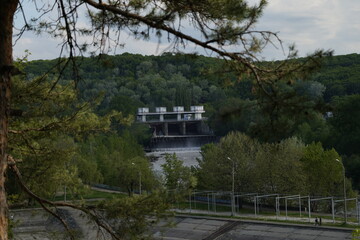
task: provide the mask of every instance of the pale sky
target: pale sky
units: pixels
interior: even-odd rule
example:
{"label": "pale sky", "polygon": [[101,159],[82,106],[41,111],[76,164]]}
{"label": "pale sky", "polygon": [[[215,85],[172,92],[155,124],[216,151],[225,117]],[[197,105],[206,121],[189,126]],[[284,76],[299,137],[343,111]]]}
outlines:
{"label": "pale sky", "polygon": [[[318,49],[331,49],[335,51],[335,55],[341,55],[353,53],[360,53],[360,0],[269,0],[269,3],[265,10],[264,14],[257,25],[257,30],[269,30],[278,33],[284,44],[285,50],[288,45],[295,43],[301,57]],[[45,35],[36,36],[30,33],[25,33],[21,39],[16,43],[14,50],[14,58],[24,56],[25,48],[31,52],[30,60],[41,59],[52,59],[59,56],[59,50],[58,41]],[[147,55],[157,55],[162,53],[169,45],[166,41],[159,45],[156,40],[147,42],[136,40],[123,34],[122,42],[125,42],[125,48],[117,50],[117,55],[126,52]],[[270,46],[261,54],[268,60],[277,59],[281,59],[285,57],[283,51]],[[199,48],[192,48],[188,46],[185,52],[196,52],[206,55],[210,55]],[[257,0],[249,0],[253,3]]]}

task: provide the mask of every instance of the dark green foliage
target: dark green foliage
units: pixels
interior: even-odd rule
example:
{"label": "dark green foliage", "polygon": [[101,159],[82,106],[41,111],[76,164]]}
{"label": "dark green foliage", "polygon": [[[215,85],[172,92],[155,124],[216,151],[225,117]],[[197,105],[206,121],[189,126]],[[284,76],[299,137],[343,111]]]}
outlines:
{"label": "dark green foliage", "polygon": [[[329,127],[322,117],[326,112],[336,111],[334,103],[331,108],[325,103],[333,96],[360,92],[356,86],[360,83],[358,76],[360,57],[356,54],[326,58],[324,65],[319,72],[310,77],[314,81],[302,81],[293,76],[286,76],[274,83],[271,87],[272,96],[261,95],[246,74],[238,76],[231,67],[221,60],[202,56],[166,53],[161,56],[144,56],[125,53],[117,56],[102,55],[98,58],[92,57],[83,59],[79,67],[79,71],[84,81],[79,82],[78,87],[83,99],[94,99],[103,93],[104,97],[98,111],[101,115],[113,110],[121,111],[124,116],[135,114],[138,107],[147,106],[151,107],[160,106],[171,107],[177,105],[185,106],[201,104],[206,105],[207,116],[210,116],[210,124],[215,132],[221,136],[232,130],[239,130],[265,141],[277,141],[295,135],[301,137],[307,143],[314,141],[323,141],[325,146],[336,146],[334,142],[329,140]],[[55,65],[55,61],[46,61],[41,60],[32,62],[25,67],[29,76],[41,74],[44,67]],[[62,79],[71,79],[70,71],[65,71]],[[343,92],[331,91],[337,86],[344,88]],[[146,143],[148,138],[137,137],[141,143]],[[115,126],[120,131],[124,126]],[[348,153],[341,148],[340,153]],[[301,74],[297,76],[309,77],[309,76]],[[272,63],[263,63],[268,66]]]}
{"label": "dark green foliage", "polygon": [[[254,85],[245,70],[243,74],[235,73],[232,65],[218,59],[203,56],[165,53],[161,56],[144,56],[125,53],[117,56],[102,55],[98,58],[92,57],[83,59],[79,67],[82,80],[78,84],[82,99],[88,100],[103,95],[103,99],[97,111],[101,116],[113,110],[120,111],[131,122],[138,107],[149,106],[147,107],[164,106],[170,108],[177,105],[181,105],[187,107],[191,105],[205,105],[206,114],[209,118],[209,124],[217,135],[223,136],[232,130],[240,131],[265,142],[276,142],[292,136],[298,136],[305,144],[321,141],[326,148],[334,147],[338,152],[349,156],[359,153],[358,148],[359,139],[357,115],[358,110],[360,56],[355,54],[325,58],[324,64],[320,70],[312,75],[306,72],[287,75],[277,79],[268,79],[274,84],[262,85],[272,95],[268,96],[259,90],[259,86]],[[144,126],[135,124],[126,125],[113,122],[112,126],[120,135],[125,131],[130,131],[138,143],[147,144],[151,134]],[[29,77],[41,74],[43,69],[55,64],[55,61],[44,61],[40,60],[32,62],[25,67]],[[66,82],[72,79],[71,70],[66,70],[61,82]],[[326,111],[334,114],[334,118],[325,118]],[[277,63],[262,63],[269,66]],[[88,162],[84,167],[93,166]],[[293,61],[304,61],[301,59]],[[344,96],[340,98],[335,96]]]}
{"label": "dark green foliage", "polygon": [[346,174],[350,179],[351,177],[353,187],[356,189],[360,189],[360,155],[352,155],[349,157],[343,157],[346,170]]}
{"label": "dark green foliage", "polygon": [[[81,181],[78,176],[77,167],[73,162],[73,158],[76,152],[76,139],[79,139],[93,131],[108,130],[110,123],[110,117],[106,116],[100,117],[92,112],[92,107],[90,103],[84,103],[78,100],[72,86],[64,86],[58,85],[51,90],[53,84],[47,77],[40,77],[33,80],[25,81],[20,77],[13,80],[13,94],[12,109],[14,109],[14,114],[11,118],[9,140],[10,152],[14,158],[22,160],[17,164],[22,173],[22,177],[30,190],[42,197],[48,198],[53,197],[60,188],[67,186],[69,191],[77,192],[81,186]],[[8,181],[9,189],[9,194],[19,194],[19,189],[14,186],[14,179],[11,174]]]}
{"label": "dark green foliage", "polygon": [[360,154],[360,120],[360,93],[355,95],[350,95],[341,97],[337,97],[333,98],[332,104],[333,108],[333,117],[329,118],[329,122],[332,128],[332,135],[330,139],[331,142],[330,145],[336,148],[340,153],[345,154],[349,156],[352,154]]}
{"label": "dark green foliage", "polygon": [[[156,191],[161,187],[151,169],[149,161],[144,155],[143,147],[138,144],[138,136],[144,137],[144,131],[139,125],[131,125],[133,119],[131,115],[124,117],[114,109],[124,110],[124,106],[115,106],[111,111],[105,112],[100,116],[92,111],[96,103],[92,102],[85,103],[77,98],[76,92],[72,86],[57,84],[55,87],[46,75],[32,80],[27,80],[15,78],[13,84],[13,100],[12,104],[13,114],[11,119],[9,139],[11,153],[14,158],[21,160],[16,163],[22,174],[22,178],[28,189],[44,199],[59,200],[59,195],[66,189],[68,196],[67,200],[82,199],[85,189],[83,184],[104,183],[122,188],[130,195],[126,197],[120,194],[102,202],[98,206],[100,210],[92,220],[103,222],[120,223],[114,225],[117,234],[126,239],[139,239],[148,237],[148,227],[156,223],[160,218],[169,215],[165,212],[169,207],[167,198],[163,198],[163,194]],[[7,175],[7,192],[10,205],[26,203],[31,206],[36,201],[22,192],[12,171]],[[111,129],[111,124],[119,128],[117,133]],[[144,195],[138,196],[132,194],[141,190]],[[95,208],[92,204],[86,211]],[[83,207],[86,202],[82,202],[78,205]],[[100,219],[104,214],[107,219]]]}
{"label": "dark green foliage", "polygon": [[[101,108],[107,108],[113,98],[120,95],[132,98],[147,106],[164,105],[164,101],[170,104],[194,104],[214,101],[225,97],[224,92],[228,96],[234,96],[244,98],[253,98],[252,91],[252,83],[246,77],[238,77],[222,60],[201,56],[165,53],[161,56],[144,56],[125,53],[117,56],[102,55],[98,58],[93,57],[82,59],[79,69],[81,79],[78,86],[82,96],[86,99],[94,98],[101,92],[106,92]],[[326,87],[324,95],[327,102],[334,96],[348,95],[360,92],[359,80],[360,58],[358,54],[339,56],[327,58],[320,72],[313,75],[312,79],[321,83]],[[50,61],[38,60],[30,63],[25,70],[30,78],[44,73],[44,69],[48,69],[56,64],[56,60]],[[170,83],[172,78],[179,80],[180,76],[191,85],[186,87],[188,98],[181,93],[181,89]],[[68,69],[61,78],[70,80],[74,77]],[[215,88],[222,88],[222,93],[214,93]],[[305,86],[298,86],[296,91],[300,91]],[[200,90],[190,90],[198,86]],[[51,72],[56,75],[56,68]],[[173,97],[177,94],[177,100]],[[216,96],[221,98],[216,100]]]}
{"label": "dark green foliage", "polygon": [[313,77],[313,80],[320,82],[326,86],[326,90],[324,96],[325,100],[329,103],[333,96],[341,96],[355,94],[360,94],[360,54],[349,54],[351,55],[337,56],[328,58],[323,67],[321,71]]}
{"label": "dark green foliage", "polygon": [[328,123],[325,117],[321,114],[317,114],[310,120],[312,121],[304,121],[303,123],[299,124],[295,130],[295,135],[300,138],[303,142],[309,144],[313,142],[320,142],[324,143],[328,141],[328,140],[331,135],[331,127]]}
{"label": "dark green foliage", "polygon": [[[280,193],[289,194],[296,194],[316,196],[336,196],[341,195],[343,180],[341,160],[340,156],[334,149],[330,150],[324,149],[320,143],[305,145],[296,138],[289,138],[276,143],[262,143],[243,134],[236,132],[232,132],[221,139],[219,143],[206,145],[202,149],[203,159],[199,161],[199,166],[197,170],[197,174],[199,182],[199,188],[208,190],[227,191],[232,191],[232,171],[234,171],[234,187],[236,192]],[[353,194],[349,180],[347,183],[347,191],[349,195]],[[358,159],[352,159],[352,163],[358,163]]]}
{"label": "dark green foliage", "polygon": [[166,212],[170,206],[167,201],[166,194],[162,192],[155,192],[150,195],[140,195],[124,198],[114,198],[114,199],[101,202],[98,206],[104,213],[107,221],[111,222],[113,228],[121,239],[153,239],[149,236],[151,235],[150,227],[155,225],[161,219],[165,219],[172,214]]}
{"label": "dark green foliage", "polygon": [[356,94],[352,95],[342,96],[332,98],[333,117],[329,118],[328,121],[330,129],[330,135],[325,142],[328,146],[333,147],[343,155],[344,163],[347,176],[352,178],[352,183],[356,189],[360,189],[360,180],[359,178],[360,164],[359,160],[360,152],[360,94]]}
{"label": "dark green foliage", "polygon": [[259,106],[257,105],[256,101],[247,100],[243,100],[239,98],[228,98],[215,104],[214,104],[216,109],[219,109],[212,116],[210,120],[211,127],[216,130],[216,134],[221,136],[225,135],[230,131],[238,131],[246,133],[250,133],[251,130],[255,123],[261,119]]}
{"label": "dark green foliage", "polygon": [[[89,181],[86,183],[98,183],[100,179],[105,184],[113,186],[118,186],[131,195],[135,190],[139,191],[141,179],[142,190],[149,191],[156,187],[157,181],[151,170],[148,160],[145,158],[143,148],[138,144],[136,140],[129,132],[125,132],[121,137],[115,134],[103,134],[95,137],[91,136],[84,142],[80,144],[81,148],[79,150],[78,163],[81,167],[79,169],[79,174],[82,179]],[[92,167],[90,172],[88,167]]]}
{"label": "dark green foliage", "polygon": [[164,176],[164,184],[168,190],[174,190],[180,193],[181,192],[187,193],[196,187],[197,181],[196,183],[196,178],[192,175],[191,170],[189,167],[184,166],[182,161],[178,159],[175,153],[172,155],[168,154],[164,157],[166,162],[162,165]]}
{"label": "dark green foliage", "polygon": [[[79,66],[79,70],[82,80],[78,84],[79,91],[83,99],[87,100],[96,98],[99,94],[104,93],[104,98],[99,110],[103,113],[105,109],[122,109],[126,111],[132,110],[120,103],[128,100],[124,98],[131,98],[130,102],[134,103],[133,107],[145,105],[150,106],[165,106],[170,107],[176,105],[181,105],[188,106],[213,101],[217,98],[226,97],[220,88],[222,84],[222,72],[221,67],[223,63],[217,59],[200,56],[176,54],[177,55],[167,54],[160,56],[146,56],[126,54],[114,56],[101,55],[101,58],[84,58]],[[35,61],[26,68],[26,72],[31,76],[43,74],[42,65],[55,65],[56,61],[52,61]],[[72,79],[71,71],[65,71],[62,77],[63,81]],[[56,75],[56,68],[52,73]]]}
{"label": "dark green foliage", "polygon": [[304,169],[307,174],[307,181],[305,185],[307,186],[310,195],[315,196],[332,196],[341,195],[343,175],[342,174],[342,164],[343,163],[339,162],[341,159],[339,155],[334,149],[328,150],[323,149],[321,143],[313,143],[305,147],[303,158],[302,156],[302,161]]}

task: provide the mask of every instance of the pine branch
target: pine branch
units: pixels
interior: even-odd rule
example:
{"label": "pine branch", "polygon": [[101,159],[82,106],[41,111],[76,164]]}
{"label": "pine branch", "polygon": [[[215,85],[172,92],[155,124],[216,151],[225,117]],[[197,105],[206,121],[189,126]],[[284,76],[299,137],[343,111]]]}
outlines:
{"label": "pine branch", "polygon": [[8,155],[8,165],[10,169],[14,173],[19,184],[26,194],[27,194],[36,201],[48,212],[55,217],[60,220],[70,234],[71,232],[65,221],[60,216],[49,209],[46,205],[49,205],[55,207],[68,207],[74,209],[79,210],[84,213],[92,219],[98,226],[102,228],[108,233],[112,236],[112,238],[117,240],[121,240],[121,238],[117,236],[116,232],[112,228],[109,224],[102,220],[102,217],[97,214],[95,210],[92,212],[94,206],[81,206],[65,202],[55,202],[39,197],[28,188],[22,179],[21,173],[16,164],[17,160],[15,160],[12,156]]}

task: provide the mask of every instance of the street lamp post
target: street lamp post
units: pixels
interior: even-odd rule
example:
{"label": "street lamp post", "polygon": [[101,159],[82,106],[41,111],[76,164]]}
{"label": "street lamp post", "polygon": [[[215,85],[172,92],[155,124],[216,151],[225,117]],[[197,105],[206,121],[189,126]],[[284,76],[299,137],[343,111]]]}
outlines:
{"label": "street lamp post", "polygon": [[227,157],[231,162],[232,160],[232,183],[231,200],[231,215],[234,216],[235,214],[235,201],[234,197],[235,181],[235,164],[233,160],[229,157]]}
{"label": "street lamp post", "polygon": [[334,159],[341,164],[343,172],[343,187],[344,203],[344,220],[346,224],[347,222],[347,210],[346,193],[346,184],[345,169],[343,163],[338,159]]}

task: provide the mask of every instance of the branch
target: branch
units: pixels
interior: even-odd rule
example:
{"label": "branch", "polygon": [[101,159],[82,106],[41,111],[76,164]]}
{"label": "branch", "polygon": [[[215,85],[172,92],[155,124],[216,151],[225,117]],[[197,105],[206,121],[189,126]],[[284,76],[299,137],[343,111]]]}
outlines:
{"label": "branch", "polygon": [[156,29],[163,30],[183,40],[186,40],[204,48],[212,51],[216,53],[221,57],[231,59],[239,62],[250,70],[256,81],[258,85],[264,92],[269,98],[272,98],[270,94],[266,90],[262,83],[262,80],[259,72],[264,72],[265,70],[261,69],[254,64],[249,60],[241,56],[237,53],[229,52],[222,50],[211,45],[206,42],[201,41],[195,38],[180,31],[175,29],[168,26],[163,23],[157,21],[153,21],[150,19],[140,15],[123,10],[115,6],[103,3],[101,1],[98,3],[92,0],[83,0],[84,2],[97,9],[102,11],[106,10],[114,14],[122,16],[126,18],[136,20],[152,28]]}
{"label": "branch", "polygon": [[43,202],[39,201],[38,201],[40,205],[41,205],[44,210],[59,220],[65,228],[66,230],[69,234],[71,239],[74,240],[75,240],[75,237],[71,231],[66,221],[59,215],[51,210],[46,206],[45,206]]}
{"label": "branch", "polygon": [[[111,235],[113,239],[121,240],[113,229],[105,221],[101,221],[100,217],[95,213],[90,212],[94,208],[90,206],[80,206],[73,204],[65,202],[55,202],[39,197],[28,188],[23,181],[21,174],[16,164],[16,160],[10,155],[8,155],[8,165],[9,167],[15,175],[18,182],[20,186],[24,191],[28,195],[35,200],[48,212],[60,220],[64,225],[70,234],[72,234],[67,226],[66,222],[62,218],[52,211],[45,206],[45,204],[55,207],[67,207],[79,210],[89,216],[90,216],[93,221],[100,227],[104,229]],[[72,235],[72,239],[74,239],[73,237]]]}
{"label": "branch", "polygon": [[99,3],[92,0],[82,0],[86,3],[99,10],[105,10],[113,13],[117,15],[120,15],[127,18],[136,20],[152,28],[163,30],[172,34],[175,36],[193,43],[204,48],[215,52],[221,56],[240,61],[247,66],[255,69],[256,67],[249,62],[244,59],[236,57],[237,56],[232,53],[220,50],[217,48],[210,45],[205,42],[199,40],[172,28],[162,23],[157,21],[153,21],[150,19],[140,15],[126,11],[120,9],[114,6],[99,2]]}
{"label": "branch", "polygon": [[82,104],[84,105],[79,106],[75,113],[65,119],[62,119],[58,121],[51,122],[45,125],[38,128],[29,128],[21,130],[15,130],[9,129],[9,131],[7,132],[14,134],[22,134],[33,131],[34,132],[42,132],[52,130],[59,126],[60,124],[64,124],[69,122],[75,119],[78,114],[87,107],[89,106],[89,103]]}

